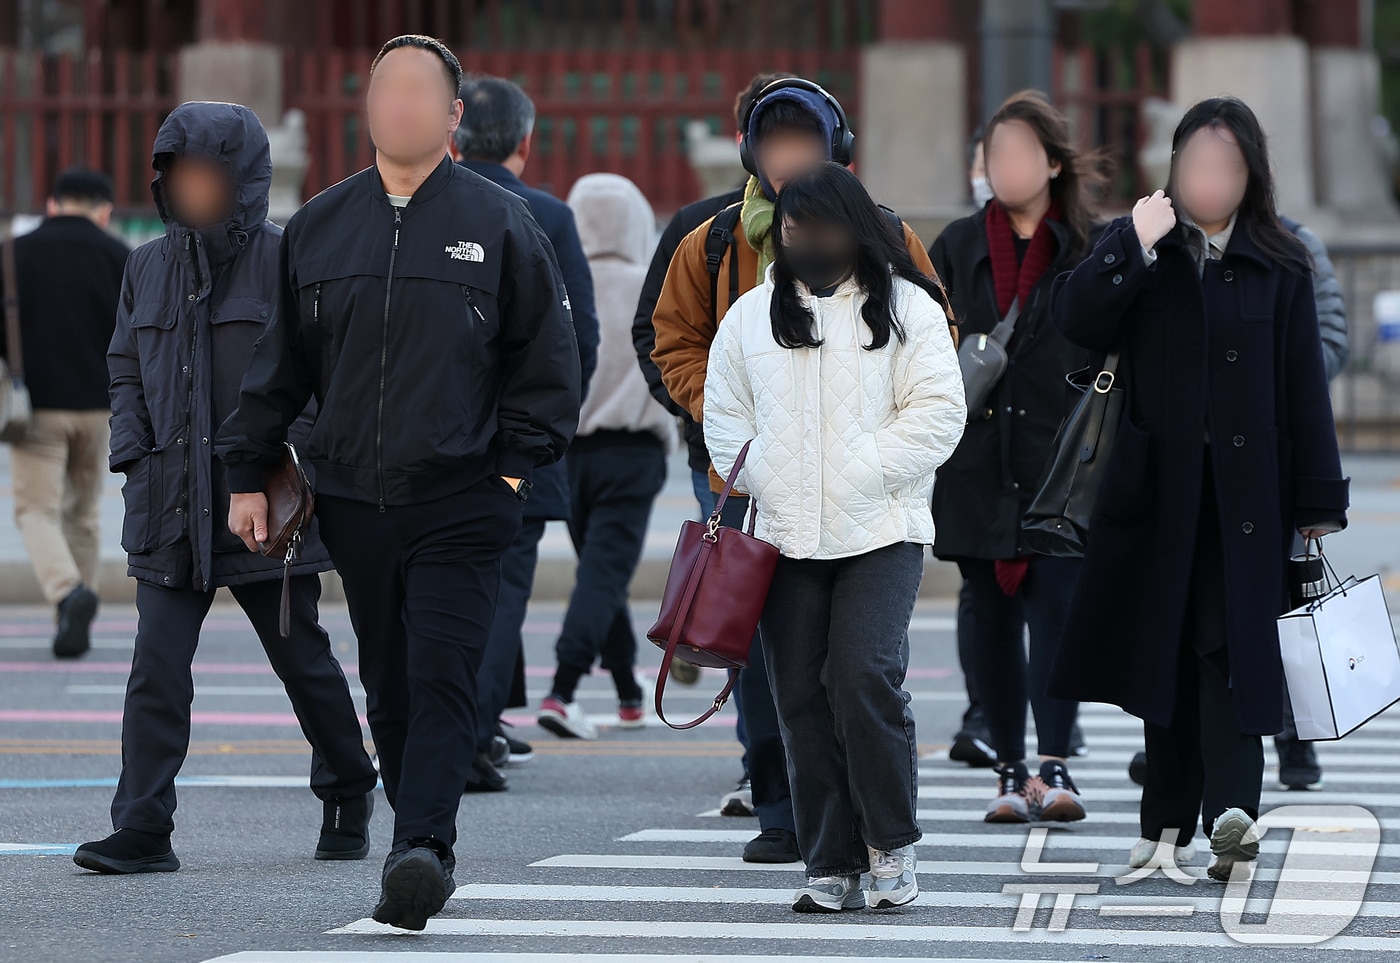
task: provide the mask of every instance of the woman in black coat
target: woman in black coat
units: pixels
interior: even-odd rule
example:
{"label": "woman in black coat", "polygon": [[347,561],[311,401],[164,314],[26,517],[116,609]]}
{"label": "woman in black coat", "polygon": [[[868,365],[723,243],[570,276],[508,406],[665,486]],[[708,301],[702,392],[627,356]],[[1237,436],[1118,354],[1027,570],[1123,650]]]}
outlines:
{"label": "woman in black coat", "polygon": [[1233,863],[1254,859],[1263,769],[1261,737],[1282,729],[1282,670],[1275,620],[1287,607],[1286,572],[1293,530],[1313,537],[1344,527],[1349,487],[1341,472],[1306,249],[1278,222],[1264,136],[1251,109],[1231,97],[1194,105],[1175,131],[1169,188],[1139,201],[1132,216],[1112,223],[1089,258],[1057,282],[1052,314],[1070,340],[1098,353],[1118,348],[1128,405],[1092,518],[1087,553],[1050,681],[1053,695],[1116,704],[1145,720],[1147,771],[1141,807],[1142,836],[1129,861],[1144,866],[1165,836],[1186,848],[1200,815],[1212,845],[1211,877],[1227,881]]}
{"label": "woman in black coat", "polygon": [[[1045,697],[1045,678],[1078,568],[1078,560],[1031,557],[1022,540],[1021,523],[1070,403],[1065,374],[1088,363],[1088,353],[1067,340],[1049,321],[1050,289],[1057,274],[1074,266],[1088,251],[1089,220],[1084,194],[1096,161],[1076,155],[1067,122],[1036,92],[1012,96],[988,122],[984,139],[986,170],[995,197],[980,212],[949,225],[932,246],[930,257],[947,290],[965,342],[992,331],[1016,302],[1019,312],[1008,348],[1009,365],[981,410],[969,410],[969,425],[952,459],[939,470],[933,500],[936,529],[935,556],[958,562],[965,584],[959,615],[959,636],[998,763],[998,794],[988,807],[987,822],[1023,822],[1036,818],[1066,821],[1084,818],[1083,802],[1065,766],[1077,709],[1076,703]],[[1041,786],[1033,783],[1025,761],[1026,710],[1028,698],[1036,717]],[[1029,623],[1032,651],[1028,667],[1024,638]]]}

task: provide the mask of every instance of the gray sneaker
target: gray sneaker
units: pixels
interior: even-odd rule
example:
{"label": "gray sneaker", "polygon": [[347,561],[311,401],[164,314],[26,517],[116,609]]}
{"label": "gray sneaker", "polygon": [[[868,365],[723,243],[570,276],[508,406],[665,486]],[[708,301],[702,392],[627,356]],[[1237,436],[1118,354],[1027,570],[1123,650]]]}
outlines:
{"label": "gray sneaker", "polygon": [[1253,862],[1259,854],[1259,833],[1254,821],[1242,809],[1230,808],[1216,819],[1210,837],[1210,846],[1213,858],[1207,870],[1208,877],[1217,881],[1229,882],[1235,864]]}
{"label": "gray sneaker", "polygon": [[838,913],[843,910],[862,908],[867,904],[860,890],[860,875],[846,876],[809,877],[806,886],[795,893],[792,907],[793,911],[801,913]]}
{"label": "gray sneaker", "polygon": [[866,891],[866,905],[871,909],[891,908],[906,905],[916,898],[919,892],[916,874],[917,860],[913,846],[909,845],[893,851],[882,851],[870,848],[869,853],[871,869],[870,878]]}

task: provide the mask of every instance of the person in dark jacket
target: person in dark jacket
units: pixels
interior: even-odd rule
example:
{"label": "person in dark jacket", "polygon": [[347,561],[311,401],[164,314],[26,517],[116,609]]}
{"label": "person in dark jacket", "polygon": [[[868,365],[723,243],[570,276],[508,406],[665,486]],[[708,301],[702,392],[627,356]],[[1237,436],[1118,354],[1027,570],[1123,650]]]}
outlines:
{"label": "person in dark jacket", "polygon": [[[668,411],[680,419],[683,437],[687,446],[687,463],[692,475],[692,485],[702,520],[713,514],[717,498],[709,483],[710,457],[704,441],[703,428],[686,409],[672,398],[663,381],[660,368],[652,358],[656,336],[652,318],[673,256],[683,239],[702,224],[710,222],[718,213],[744,200],[744,189],[742,185],[733,191],[694,202],[684,207],[673,216],[660,236],[640,294],[632,329],[632,338],[642,372],[651,393]],[[743,773],[735,789],[723,795],[719,807],[722,813],[731,816],[755,816],[748,765],[748,738],[741,694],[736,685],[732,698],[736,716],[736,737],[744,748]],[[734,112],[737,138],[742,139],[742,122],[753,102],[770,83],[794,76],[784,72],[767,72],[756,75],[736,98]],[[678,658],[671,663],[670,678],[691,686],[700,679],[697,668]],[[768,719],[776,725],[776,713]]]}
{"label": "person in dark jacket", "polygon": [[569,304],[551,246],[520,197],[453,163],[447,147],[462,114],[460,64],[450,50],[432,38],[408,34],[386,42],[370,68],[366,125],[376,148],[376,164],[319,194],[290,220],[280,248],[280,308],[253,355],[236,411],[221,428],[218,442],[233,495],[228,524],[252,551],[267,535],[266,476],[280,461],[287,427],[313,395],[320,408],[304,452],[317,471],[317,511],[323,537],[344,583],[367,695],[367,715],[396,823],[375,920],[420,931],[454,891],[456,815],[477,747],[477,676],[497,602],[501,559],[520,527],[533,472],[562,457],[576,430],[580,403],[580,365]]}
{"label": "person in dark jacket", "polygon": [[[1070,821],[1084,818],[1084,803],[1067,769],[1077,705],[1045,695],[1045,679],[1079,566],[1077,560],[1034,556],[1026,549],[1020,527],[1071,401],[1064,376],[1088,363],[1088,353],[1070,343],[1049,322],[1049,291],[1056,275],[1077,263],[1087,250],[1090,227],[1086,196],[1098,172],[1096,158],[1078,154],[1066,120],[1037,92],[1023,92],[1010,97],[988,121],[983,141],[987,176],[995,196],[978,213],[950,224],[934,243],[929,255],[946,286],[965,338],[991,333],[1013,309],[1017,311],[1006,370],[980,410],[969,410],[969,424],[953,457],[939,470],[933,496],[936,536],[934,555],[959,564],[968,601],[959,610],[959,635],[969,619],[967,652],[979,703],[997,760],[998,791],[986,814],[987,822]],[[1026,711],[1028,699],[1034,715],[1041,763],[1034,778],[1026,766]],[[1029,664],[1024,637],[1030,627]]]}
{"label": "person in dark jacket", "polygon": [[[266,220],[272,170],[266,133],[251,109],[234,104],[186,103],[168,114],[154,141],[152,191],[167,232],[133,252],[126,268],[108,361],[111,372],[111,470],[125,474],[122,541],[137,588],[138,627],[122,727],[122,772],[112,806],[113,836],[79,846],[73,859],[79,866],[105,873],[165,872],[180,867],[170,843],[176,799],[174,782],[188,749],[193,691],[191,668],[202,624],[220,587],[228,587],[248,617],[286,690],[313,752],[311,789],[323,801],[324,819],[316,859],[362,859],[369,852],[368,826],[377,776],[367,754],[347,683],[318,619],[319,575],[330,561],[313,528],[289,580],[290,634],[284,639],[279,632],[283,561],[249,554],[225,526],[229,497],[222,467],[211,446],[215,428],[234,408],[254,344],[266,331],[276,309],[274,277],[280,229]],[[303,437],[310,420],[304,417],[292,437]]]}
{"label": "person in dark jacket", "polygon": [[[597,365],[600,336],[593,281],[573,213],[565,202],[542,190],[529,187],[520,179],[529,157],[536,108],[521,87],[500,77],[472,77],[463,85],[463,119],[455,134],[455,145],[464,167],[521,197],[552,244],[569,299],[579,351],[584,400]],[[522,628],[535,575],[539,544],[548,521],[571,519],[571,496],[567,469],[562,461],[537,470],[520,532],[502,560],[501,584],[491,636],[479,675],[478,756],[468,789],[497,790],[506,788],[505,779],[494,769],[508,761],[525,762],[533,754],[528,744],[507,735],[498,718],[507,707],[526,704],[523,695],[523,659]]]}
{"label": "person in dark jacket", "polygon": [[1263,765],[1261,738],[1282,729],[1283,674],[1275,619],[1288,607],[1287,566],[1294,531],[1313,538],[1344,527],[1349,491],[1340,464],[1306,248],[1278,221],[1264,135],[1252,110],[1235,98],[1215,98],[1193,105],[1175,130],[1169,187],[1137,202],[1133,214],[1110,224],[1090,257],[1055,283],[1053,320],[1072,341],[1093,352],[1117,351],[1128,403],[1092,514],[1087,550],[1049,682],[1051,696],[1115,704],[1144,720],[1147,757],[1141,812],[1142,837],[1129,856],[1132,866],[1145,866],[1162,845],[1185,857],[1199,817],[1212,846],[1211,878],[1227,881],[1236,863],[1256,858]]}
{"label": "person in dark jacket", "polygon": [[[99,521],[109,439],[106,350],[111,338],[128,246],[107,232],[114,196],[112,180],[99,172],[74,168],[59,175],[48,203],[48,217],[33,231],[13,240],[17,290],[5,293],[0,275],[0,294],[15,296],[19,316],[23,371],[34,409],[30,431],[10,448],[16,523],[45,599],[56,611],[57,630],[51,646],[56,657],[76,658],[90,649],[90,627],[98,609]],[[13,367],[16,358],[0,324],[5,361]]]}

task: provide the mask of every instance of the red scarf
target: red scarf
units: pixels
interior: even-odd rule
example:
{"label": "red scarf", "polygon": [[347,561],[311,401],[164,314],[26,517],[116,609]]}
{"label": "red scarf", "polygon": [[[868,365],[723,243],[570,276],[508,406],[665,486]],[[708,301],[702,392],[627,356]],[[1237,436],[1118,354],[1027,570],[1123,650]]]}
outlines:
{"label": "red scarf", "polygon": [[1050,268],[1056,256],[1056,241],[1048,222],[1061,219],[1061,210],[1058,200],[1053,202],[1032,237],[1023,259],[1018,265],[1016,250],[1016,236],[1009,216],[999,201],[989,204],[986,210],[986,231],[999,317],[1004,317],[1018,296],[1023,308],[1027,306],[1031,291]]}

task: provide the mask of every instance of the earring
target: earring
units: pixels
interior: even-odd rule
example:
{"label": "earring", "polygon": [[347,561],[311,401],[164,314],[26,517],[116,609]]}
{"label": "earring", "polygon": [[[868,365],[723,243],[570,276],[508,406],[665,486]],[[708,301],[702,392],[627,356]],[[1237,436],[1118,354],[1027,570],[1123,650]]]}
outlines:
{"label": "earring", "polygon": [[1057,178],[1059,175],[1059,171],[1053,171],[1050,176],[1052,180],[1053,179]]}

